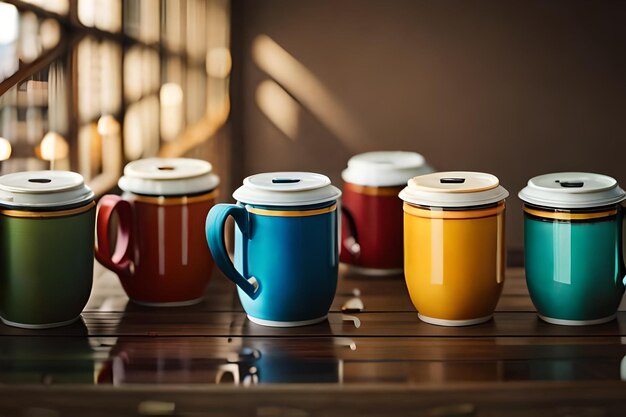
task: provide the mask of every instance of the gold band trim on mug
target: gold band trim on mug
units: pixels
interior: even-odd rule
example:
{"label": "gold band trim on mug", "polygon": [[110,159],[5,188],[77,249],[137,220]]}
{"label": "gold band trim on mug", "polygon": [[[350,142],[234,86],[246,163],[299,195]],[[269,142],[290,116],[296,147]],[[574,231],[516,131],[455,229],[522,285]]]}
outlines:
{"label": "gold band trim on mug", "polygon": [[190,196],[164,197],[166,196],[157,196],[133,195],[133,201],[150,204],[163,205],[161,206],[176,205],[181,205],[190,204],[207,201],[213,199],[215,199],[218,195],[218,191],[217,189],[208,193],[200,195]]}
{"label": "gold band trim on mug", "polygon": [[246,206],[246,210],[251,213],[261,215],[279,217],[302,217],[313,216],[328,213],[336,210],[337,206],[335,203],[331,206],[319,209],[309,210],[276,210],[262,209],[249,206]]}
{"label": "gold band trim on mug", "polygon": [[505,205],[503,202],[493,207],[477,209],[465,209],[456,211],[448,210],[432,210],[413,206],[405,202],[403,205],[404,212],[411,215],[424,218],[439,219],[468,219],[488,217],[497,215],[504,211]]}
{"label": "gold band trim on mug", "polygon": [[612,216],[617,214],[617,209],[610,210],[601,212],[579,213],[559,212],[550,212],[523,207],[524,212],[537,217],[550,219],[557,220],[585,220],[602,218]]}
{"label": "gold band trim on mug", "polygon": [[0,210],[0,214],[10,217],[25,218],[53,218],[70,216],[86,212],[95,207],[95,202],[91,201],[90,203],[84,206],[79,207],[71,209],[64,210],[50,211],[34,211],[12,210]]}
{"label": "gold band trim on mug", "polygon": [[392,196],[397,197],[399,193],[403,188],[405,186],[383,187],[378,187],[359,185],[345,182],[344,185],[345,190],[353,191],[353,192],[370,196]]}

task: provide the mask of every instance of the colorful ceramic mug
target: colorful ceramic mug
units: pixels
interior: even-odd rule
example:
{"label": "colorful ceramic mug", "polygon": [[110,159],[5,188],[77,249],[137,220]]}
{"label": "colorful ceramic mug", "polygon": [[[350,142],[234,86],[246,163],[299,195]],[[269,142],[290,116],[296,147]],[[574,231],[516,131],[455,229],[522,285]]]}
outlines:
{"label": "colorful ceramic mug", "polygon": [[624,276],[626,272],[624,264],[622,235],[623,211],[620,203],[626,198],[626,194],[612,177],[591,173],[568,172],[542,175],[531,179],[518,196],[524,201],[525,266],[527,283],[530,295],[540,317],[549,323],[567,325],[583,325],[604,323],[614,318],[624,292]]}
{"label": "colorful ceramic mug", "polygon": [[432,172],[421,155],[413,152],[391,151],[361,153],[348,160],[348,167],[341,173],[344,183],[342,201],[343,210],[341,260],[357,271],[365,274],[376,275],[401,274],[403,269],[402,230],[402,203],[397,197],[407,181],[414,176]]}
{"label": "colorful ceramic mug", "polygon": [[[277,172],[254,175],[245,179],[243,185],[234,192],[233,196],[240,204],[217,204],[209,213],[206,223],[207,240],[217,265],[228,278],[237,284],[240,300],[250,320],[261,325],[283,327],[308,325],[325,320],[336,290],[339,258],[337,200],[342,193],[331,184],[327,177],[319,174],[300,172]],[[235,233],[234,266],[229,257],[224,242],[224,229],[226,220],[231,215],[236,223]]]}
{"label": "colorful ceramic mug", "polygon": [[504,281],[505,261],[505,241],[504,230],[505,198],[509,195],[494,175],[472,172],[442,172],[416,177],[408,181],[408,186],[399,194],[404,203],[404,235],[405,275],[410,297],[422,320],[432,324],[448,326],[461,326],[482,323],[491,318],[501,293]]}
{"label": "colorful ceramic mug", "polygon": [[[177,306],[194,304],[201,301],[211,275],[213,262],[204,239],[204,221],[209,210],[215,203],[219,179],[212,171],[212,165],[205,161],[182,158],[150,158],[129,163],[125,168],[124,175],[119,182],[120,188],[125,191],[122,196],[106,195],[99,201],[97,221],[97,242],[96,257],[100,263],[117,274],[130,299],[139,304],[153,306]],[[119,221],[115,248],[111,251],[110,225],[113,213],[117,213]]]}
{"label": "colorful ceramic mug", "polygon": [[93,231],[96,212],[93,192],[84,184],[83,177],[77,173],[61,171],[39,171],[8,174],[0,178],[0,302],[0,316],[5,324],[18,327],[38,329],[66,325],[78,319],[90,295],[93,278]]}

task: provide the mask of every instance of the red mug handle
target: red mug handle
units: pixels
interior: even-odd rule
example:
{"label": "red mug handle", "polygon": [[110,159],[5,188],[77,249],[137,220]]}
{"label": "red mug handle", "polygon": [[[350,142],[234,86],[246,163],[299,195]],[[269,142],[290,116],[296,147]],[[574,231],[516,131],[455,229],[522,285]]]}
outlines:
{"label": "red mug handle", "polygon": [[[132,208],[129,202],[116,195],[105,195],[100,200],[98,204],[98,211],[96,225],[97,246],[95,253],[96,259],[105,267],[122,276],[129,276],[132,262],[131,255]],[[119,221],[118,232],[115,247],[112,254],[110,244],[109,229],[110,219],[114,212],[117,212]]]}
{"label": "red mug handle", "polygon": [[350,234],[347,236],[342,236],[341,250],[346,250],[353,258],[357,258],[360,254],[360,247],[357,230],[356,223],[352,215],[349,210],[345,206],[341,206],[341,213],[347,225]]}

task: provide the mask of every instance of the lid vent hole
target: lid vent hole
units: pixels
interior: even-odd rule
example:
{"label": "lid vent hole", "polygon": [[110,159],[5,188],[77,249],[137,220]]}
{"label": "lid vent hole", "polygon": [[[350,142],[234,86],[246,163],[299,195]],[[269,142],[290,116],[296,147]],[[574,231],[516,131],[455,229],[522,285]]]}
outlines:
{"label": "lid vent hole", "polygon": [[158,170],[165,171],[172,171],[176,169],[175,167],[169,166],[162,166],[158,167]]}
{"label": "lid vent hole", "polygon": [[440,183],[445,184],[461,184],[465,182],[465,178],[451,177],[447,177],[449,178],[442,178],[440,179]]}
{"label": "lid vent hole", "polygon": [[557,179],[557,182],[562,186],[560,187],[569,188],[580,188],[584,186],[584,182],[582,181],[558,181]]}
{"label": "lid vent hole", "polygon": [[29,181],[27,182],[35,183],[39,183],[44,184],[49,183],[53,180],[45,178],[44,178],[32,178],[27,180]]}
{"label": "lid vent hole", "polygon": [[288,178],[273,178],[272,181],[272,183],[277,184],[288,184],[297,183],[301,181],[300,179]]}

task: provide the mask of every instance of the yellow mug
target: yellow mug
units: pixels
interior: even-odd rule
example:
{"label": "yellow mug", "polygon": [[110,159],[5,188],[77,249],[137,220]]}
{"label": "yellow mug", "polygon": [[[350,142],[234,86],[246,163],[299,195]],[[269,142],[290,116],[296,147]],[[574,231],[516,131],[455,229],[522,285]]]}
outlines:
{"label": "yellow mug", "polygon": [[412,178],[399,197],[404,200],[404,256],[405,276],[409,294],[421,320],[431,324],[447,326],[464,326],[482,323],[491,319],[503,287],[505,267],[505,198],[509,195],[495,176],[483,173],[455,171],[435,173]]}

